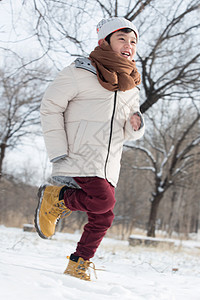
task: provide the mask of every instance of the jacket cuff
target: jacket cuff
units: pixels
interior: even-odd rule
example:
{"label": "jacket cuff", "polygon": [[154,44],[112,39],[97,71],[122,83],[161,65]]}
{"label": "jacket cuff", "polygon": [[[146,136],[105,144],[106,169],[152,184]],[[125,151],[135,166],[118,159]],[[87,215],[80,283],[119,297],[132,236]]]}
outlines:
{"label": "jacket cuff", "polygon": [[139,116],[141,121],[141,122],[140,126],[138,130],[140,130],[144,125],[144,123],[142,115],[139,111],[137,112],[136,112],[132,115],[136,115],[135,114]]}
{"label": "jacket cuff", "polygon": [[52,163],[54,163],[61,159],[65,158],[66,157],[68,156],[65,154],[54,158],[49,161]]}

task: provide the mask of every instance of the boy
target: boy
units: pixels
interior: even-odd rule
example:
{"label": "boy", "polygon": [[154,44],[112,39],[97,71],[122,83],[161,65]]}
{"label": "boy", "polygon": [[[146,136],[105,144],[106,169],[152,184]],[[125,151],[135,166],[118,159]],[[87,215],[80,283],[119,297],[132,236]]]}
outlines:
{"label": "boy", "polygon": [[111,225],[114,218],[113,210],[115,203],[114,190],[118,180],[120,168],[120,162],[124,140],[136,140],[144,135],[144,121],[139,109],[139,92],[137,86],[140,82],[140,76],[137,70],[133,59],[136,52],[136,46],[139,37],[136,27],[129,21],[123,18],[111,18],[107,20],[103,19],[97,26],[98,40],[99,46],[93,50],[88,58],[80,58],[63,70],[47,89],[43,98],[41,106],[41,119],[45,142],[50,160],[53,164],[52,178],[64,186],[42,186],[39,190],[39,201],[35,216],[35,223],[37,231],[42,238],[50,238],[55,232],[56,221],[76,210],[87,212],[89,222],[84,226],[84,230],[75,252],[70,255],[68,265],[64,273],[86,280],[91,280],[87,272],[90,265],[90,260],[94,255],[107,230]]}

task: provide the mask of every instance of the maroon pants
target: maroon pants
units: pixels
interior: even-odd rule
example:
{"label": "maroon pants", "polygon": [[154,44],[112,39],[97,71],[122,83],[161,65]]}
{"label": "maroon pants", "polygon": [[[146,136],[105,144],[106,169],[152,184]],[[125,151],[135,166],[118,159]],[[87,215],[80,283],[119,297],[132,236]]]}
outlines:
{"label": "maroon pants", "polygon": [[84,226],[84,230],[80,240],[77,245],[76,251],[73,255],[80,256],[87,261],[94,256],[95,252],[104,236],[107,230],[111,225],[113,221],[114,217],[113,209],[116,202],[114,192],[115,194],[114,188],[107,180],[97,177],[74,177],[75,181],[80,185],[81,189],[68,189],[65,191],[64,198],[65,204],[70,210],[75,211],[83,211],[87,213],[88,217],[88,223]]}

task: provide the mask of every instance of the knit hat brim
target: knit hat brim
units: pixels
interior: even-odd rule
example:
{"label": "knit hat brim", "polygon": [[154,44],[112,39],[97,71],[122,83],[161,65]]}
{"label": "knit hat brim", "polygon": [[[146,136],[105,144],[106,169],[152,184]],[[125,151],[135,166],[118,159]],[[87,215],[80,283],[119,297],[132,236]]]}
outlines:
{"label": "knit hat brim", "polygon": [[104,39],[110,34],[122,29],[127,28],[132,29],[136,35],[137,43],[139,39],[139,36],[138,31],[136,27],[133,23],[126,19],[125,18],[113,17],[114,18],[107,19],[103,19],[99,22],[97,26],[98,40]]}

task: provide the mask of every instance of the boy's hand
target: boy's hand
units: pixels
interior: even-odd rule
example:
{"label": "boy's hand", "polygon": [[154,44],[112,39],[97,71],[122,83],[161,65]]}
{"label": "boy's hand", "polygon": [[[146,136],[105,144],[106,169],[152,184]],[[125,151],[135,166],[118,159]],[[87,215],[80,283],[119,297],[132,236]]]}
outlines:
{"label": "boy's hand", "polygon": [[136,131],[140,129],[141,123],[141,119],[139,115],[137,114],[135,114],[131,116],[130,121],[131,124],[133,129]]}

